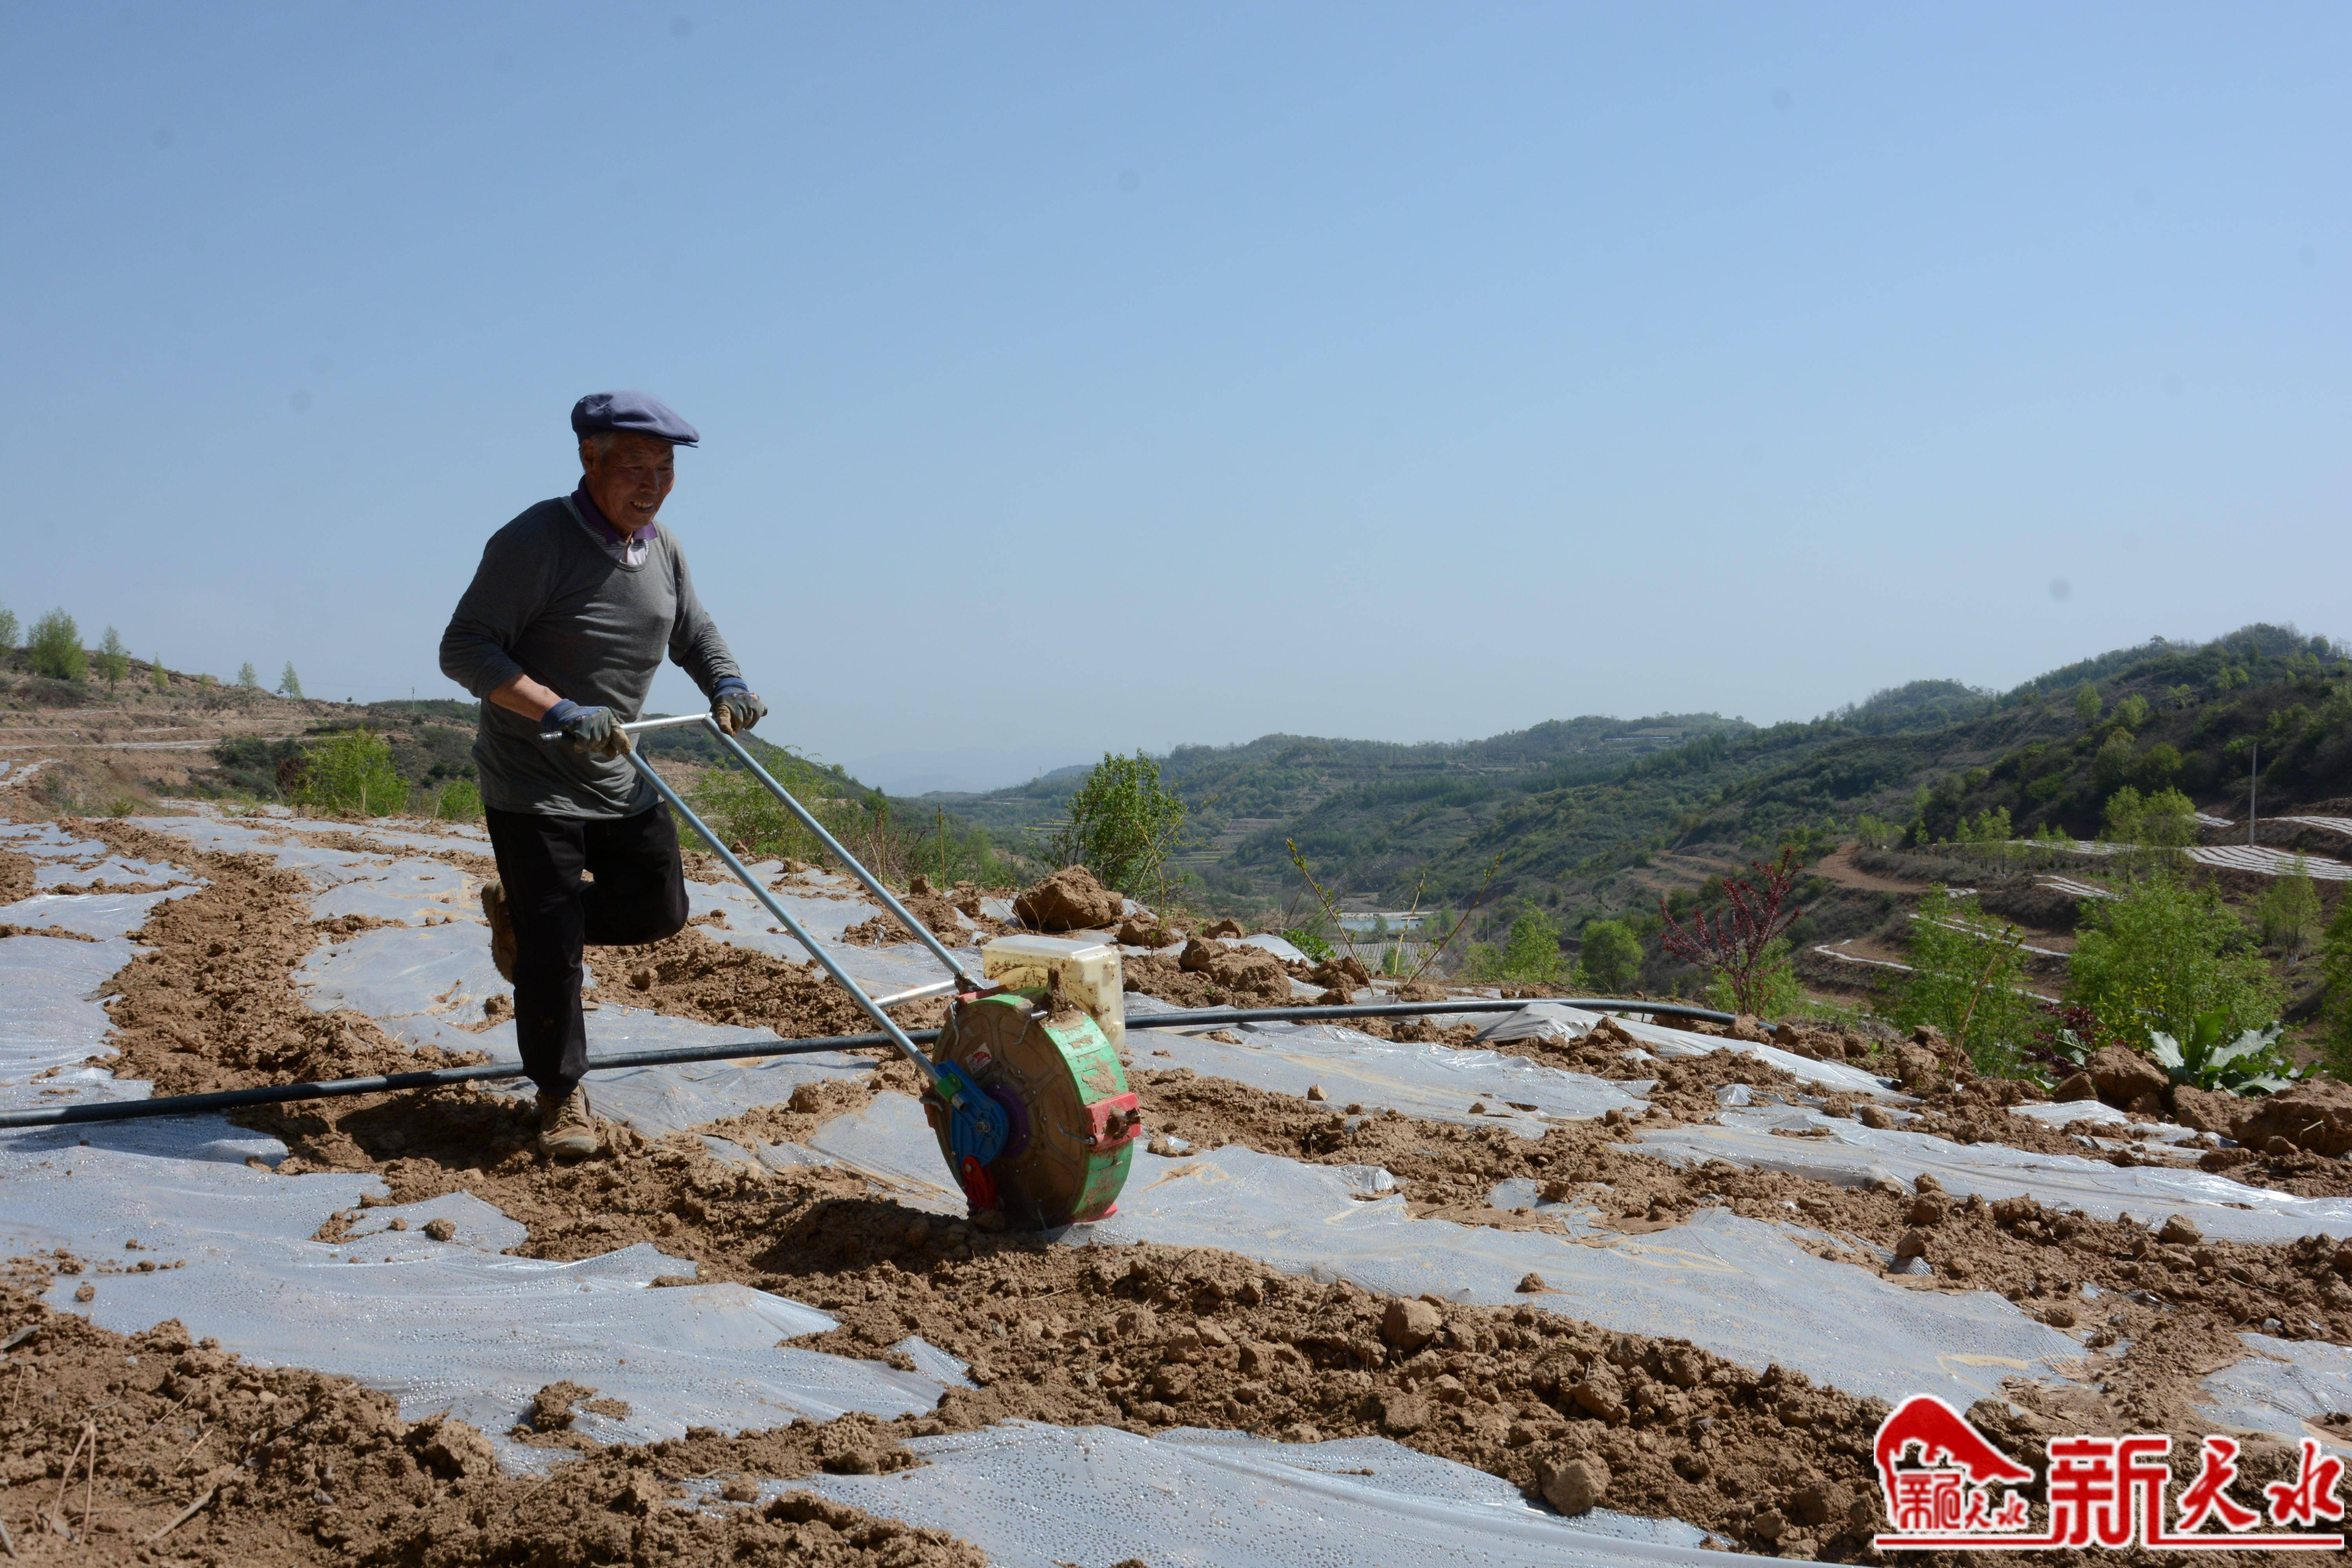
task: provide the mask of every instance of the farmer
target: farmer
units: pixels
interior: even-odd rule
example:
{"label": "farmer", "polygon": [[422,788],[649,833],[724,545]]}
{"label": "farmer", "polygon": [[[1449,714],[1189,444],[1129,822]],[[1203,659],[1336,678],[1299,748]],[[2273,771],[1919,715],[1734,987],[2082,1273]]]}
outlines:
{"label": "farmer", "polygon": [[538,1088],[539,1148],[551,1157],[593,1155],[603,1143],[583,1088],[586,1046],[581,995],[583,944],[633,945],[673,936],[688,919],[678,839],[671,815],[625,757],[632,744],[620,724],[635,720],[667,651],[709,697],[713,719],[729,732],[749,731],[765,713],[696,594],[680,545],[656,517],[674,483],[674,449],[698,445],[698,433],[660,400],[635,391],[585,395],[571,412],[583,477],[572,494],[535,503],[493,535],[440,643],[441,669],[483,700],[474,755],[499,878],[481,891],[496,967],[514,986],[517,1039],[525,1071]]}

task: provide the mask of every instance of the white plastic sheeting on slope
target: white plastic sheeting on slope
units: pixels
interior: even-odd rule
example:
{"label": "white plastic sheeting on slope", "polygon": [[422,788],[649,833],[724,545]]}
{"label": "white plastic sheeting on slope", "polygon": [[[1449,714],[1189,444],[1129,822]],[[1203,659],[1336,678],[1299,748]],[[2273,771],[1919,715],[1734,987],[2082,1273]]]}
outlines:
{"label": "white plastic sheeting on slope", "polygon": [[[2284,1241],[2315,1233],[2352,1237],[2352,1198],[2308,1198],[2246,1185],[2194,1169],[2118,1167],[2084,1157],[2034,1152],[1995,1143],[1959,1144],[1925,1134],[1870,1128],[1796,1107],[1724,1112],[1717,1125],[1685,1125],[1641,1131],[1638,1143],[1620,1147],[1690,1164],[1718,1158],[1744,1167],[1776,1171],[1856,1187],[1882,1178],[1910,1184],[1921,1173],[1932,1173],[1954,1194],[1981,1194],[1990,1200],[2029,1194],[2044,1204],[2109,1219],[2126,1212],[2147,1220],[2179,1212],[2212,1238],[2252,1242]],[[1826,1130],[1828,1137],[1774,1136],[1775,1131]]]}
{"label": "white plastic sheeting on slope", "polygon": [[2315,880],[2352,880],[2352,864],[2323,857],[2303,856],[2255,846],[2199,846],[2185,851],[2191,860],[2219,868],[2248,871],[2265,876],[2286,876],[2299,868]]}
{"label": "white plastic sheeting on slope", "polygon": [[2292,1342],[2252,1332],[2240,1335],[2251,1356],[2207,1377],[2200,1386],[2199,1410],[2231,1428],[2271,1433],[2293,1446],[2305,1436],[2317,1437],[2340,1448],[2352,1448],[2352,1437],[2314,1424],[2328,1415],[2352,1412],[2352,1349],[2318,1341]]}
{"label": "white plastic sheeting on slope", "polygon": [[[1551,1119],[1593,1119],[1613,1109],[1637,1110],[1645,1102],[1597,1077],[1540,1065],[1525,1058],[1427,1043],[1391,1042],[1337,1026],[1313,1023],[1236,1026],[1244,1043],[1236,1046],[1199,1034],[1132,1027],[1128,1037],[1136,1067],[1180,1067],[1278,1093],[1303,1095],[1311,1085],[1321,1085],[1334,1112],[1349,1102],[1466,1125],[1502,1125],[1525,1137],[1542,1138]],[[1467,1108],[1483,1102],[1487,1111],[1473,1116]]]}
{"label": "white plastic sheeting on slope", "polygon": [[1148,1438],[1109,1427],[1064,1428],[1010,1422],[981,1432],[910,1441],[923,1465],[885,1477],[821,1476],[767,1489],[806,1489],[919,1526],[948,1530],[982,1548],[999,1568],[1065,1568],[1136,1560],[1161,1568],[1606,1568],[1614,1565],[1699,1568],[1749,1560],[1697,1547],[1695,1527],[1601,1513],[1568,1521],[1528,1507],[1514,1488],[1492,1477],[1374,1439],[1295,1446],[1191,1429]]}
{"label": "white plastic sheeting on slope", "polygon": [[[735,1284],[648,1289],[656,1276],[692,1275],[694,1266],[644,1245],[568,1265],[505,1256],[464,1243],[512,1241],[497,1225],[467,1225],[450,1245],[423,1236],[421,1223],[450,1204],[416,1206],[409,1231],[381,1229],[400,1209],[368,1210],[364,1237],[337,1245],[310,1239],[331,1215],[383,1189],[373,1176],[314,1174],[291,1179],[246,1167],[247,1157],[282,1157],[283,1147],[213,1118],[190,1118],[0,1134],[0,1238],[14,1253],[65,1248],[88,1258],[146,1258],[185,1267],[59,1283],[51,1303],[126,1333],[171,1317],[257,1360],[343,1373],[395,1394],[410,1417],[448,1408],[497,1437],[516,1421],[538,1388],[566,1376],[631,1403],[632,1415],[595,1431],[603,1438],[679,1436],[689,1424],[752,1427],[860,1409],[888,1416],[931,1407],[941,1390],[938,1382],[870,1363],[775,1347],[778,1340],[829,1328],[824,1313]],[[70,1300],[77,1283],[94,1283],[97,1300],[83,1306]]]}
{"label": "white plastic sheeting on slope", "polygon": [[[1850,1095],[1889,1096],[1895,1093],[1887,1082],[1856,1067],[1809,1058],[1774,1046],[1730,1039],[1617,1016],[1616,1023],[1655,1055],[1669,1059],[1703,1056],[1727,1049],[1758,1058],[1802,1081]],[[1539,1010],[1586,1028],[1597,1025],[1604,1015],[1538,1001],[1527,1005],[1529,1012]]]}
{"label": "white plastic sheeting on slope", "polygon": [[[1114,1215],[1064,1234],[1071,1243],[1144,1241],[1227,1249],[1289,1273],[1350,1281],[1376,1293],[1539,1307],[1621,1331],[1683,1337],[1757,1369],[1778,1361],[1849,1392],[1900,1399],[1906,1393],[1941,1392],[1965,1404],[1991,1392],[2009,1373],[2045,1374],[2082,1352],[2075,1341],[2029,1319],[1998,1295],[1911,1292],[1861,1269],[1811,1257],[1780,1229],[1712,1209],[1668,1230],[1592,1247],[1545,1231],[1510,1231],[1411,1218],[1402,1197],[1366,1198],[1387,1185],[1370,1167],[1311,1165],[1232,1146],[1186,1160],[1139,1154]],[[825,1123],[811,1144],[905,1195],[930,1189],[929,1207],[955,1203],[934,1139],[913,1100],[884,1093],[866,1110]],[[1517,1282],[1533,1270],[1551,1288],[1538,1296],[1517,1294]]]}

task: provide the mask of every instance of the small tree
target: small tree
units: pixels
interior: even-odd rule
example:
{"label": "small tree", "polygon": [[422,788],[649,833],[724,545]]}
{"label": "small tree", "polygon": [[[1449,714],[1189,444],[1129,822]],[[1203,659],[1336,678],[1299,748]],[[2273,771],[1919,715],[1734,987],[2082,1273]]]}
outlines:
{"label": "small tree", "polygon": [[2284,994],[2238,916],[2210,889],[2190,887],[2168,870],[2158,870],[2117,899],[2090,901],[2089,920],[2069,964],[2066,1001],[2089,1008],[2112,1033],[2140,1041],[2151,1027],[2185,1039],[2194,1033],[2200,1015],[2219,1013],[2229,1034],[2262,1027],[2279,1016]]}
{"label": "small tree", "polygon": [[1787,943],[1779,938],[1801,912],[1785,903],[1800,868],[1793,846],[1771,867],[1751,860],[1759,882],[1725,878],[1720,884],[1731,908],[1716,917],[1695,910],[1688,929],[1675,920],[1663,897],[1659,907],[1665,924],[1660,938],[1669,952],[1708,972],[1714,990],[1735,1003],[1734,1011],[1764,1016],[1765,1005],[1779,1001],[1784,1008],[1796,987]]}
{"label": "small tree", "polygon": [[1156,898],[1165,901],[1165,866],[1181,842],[1187,812],[1182,801],[1162,784],[1159,764],[1139,750],[1129,759],[1108,752],[1068,802],[1066,821],[1052,840],[1054,852],[1063,865],[1085,863],[1106,886],[1138,893],[1156,884]]}
{"label": "small tree", "polygon": [[16,616],[4,606],[0,606],[0,657],[14,651],[16,647],[19,634],[19,624]]}
{"label": "small tree", "polygon": [[2149,705],[2145,699],[2137,695],[2132,695],[2116,705],[2116,713],[2117,720],[2127,729],[2135,732],[2143,728],[2149,715]]}
{"label": "small tree", "polygon": [[80,681],[87,674],[87,659],[76,622],[59,607],[47,614],[35,624],[28,651],[34,673],[64,681]]}
{"label": "small tree", "polygon": [[300,699],[303,695],[299,677],[292,663],[289,659],[285,665],[277,690],[282,695],[291,699]]}
{"label": "small tree", "polygon": [[2074,704],[2077,718],[2086,728],[2095,721],[2103,709],[2103,700],[2095,687],[2086,683],[2078,689]]}
{"label": "small tree", "polygon": [[1581,944],[1575,982],[1579,988],[1604,997],[1629,995],[1638,985],[1643,956],[1641,942],[1629,924],[1617,921],[1595,921],[1587,924],[1581,934]]}
{"label": "small tree", "polygon": [[253,688],[257,686],[257,674],[250,660],[241,663],[237,676],[237,684],[242,687]]}
{"label": "small tree", "polygon": [[384,816],[400,812],[407,802],[408,787],[394,767],[389,742],[366,729],[339,732],[309,751],[299,792],[304,805],[336,811],[355,811],[365,816]]}
{"label": "small tree", "polygon": [[2258,905],[2256,917],[2263,943],[2289,959],[2299,958],[2319,934],[2323,911],[2304,857],[2296,856],[2288,873],[2275,879]]}
{"label": "small tree", "polygon": [[1561,978],[1566,971],[1559,946],[1561,929],[1557,921],[1539,910],[1528,910],[1515,919],[1500,949],[1486,943],[1473,943],[1466,955],[1468,971],[1473,979],[1526,984],[1550,984]]}
{"label": "small tree", "polygon": [[151,664],[151,680],[153,689],[160,693],[168,693],[170,687],[169,674],[158,653]]}
{"label": "small tree", "polygon": [[97,663],[101,677],[110,690],[117,687],[129,674],[131,661],[127,649],[116,628],[110,625],[105,630],[99,651]]}
{"label": "small tree", "polygon": [[1921,900],[1907,935],[1912,970],[1895,984],[1891,1016],[1905,1027],[1933,1024],[1966,1051],[1981,1074],[2003,1077],[2013,1069],[2017,1052],[2032,1033],[2035,1005],[2019,984],[2023,935],[2009,922],[1987,921],[1973,907],[1961,907],[1939,883]]}

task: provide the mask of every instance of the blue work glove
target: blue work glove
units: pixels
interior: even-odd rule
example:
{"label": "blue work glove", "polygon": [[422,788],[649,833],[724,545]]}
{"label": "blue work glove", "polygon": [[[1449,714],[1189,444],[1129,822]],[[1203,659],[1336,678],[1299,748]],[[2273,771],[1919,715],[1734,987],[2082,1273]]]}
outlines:
{"label": "blue work glove", "polygon": [[768,713],[768,707],[740,679],[730,678],[719,682],[712,697],[712,717],[722,731],[731,734],[751,730]]}
{"label": "blue work glove", "polygon": [[563,732],[576,751],[604,757],[618,757],[633,750],[630,739],[614,711],[606,706],[586,707],[565,699],[548,710],[541,719],[542,726]]}

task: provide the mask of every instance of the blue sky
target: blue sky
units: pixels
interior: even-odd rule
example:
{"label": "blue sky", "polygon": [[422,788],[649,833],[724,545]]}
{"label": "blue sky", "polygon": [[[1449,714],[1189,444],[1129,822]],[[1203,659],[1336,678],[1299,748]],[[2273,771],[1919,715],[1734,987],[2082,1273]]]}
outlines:
{"label": "blue sky", "polygon": [[343,0],[304,5],[13,5],[1,12],[1,447],[22,516],[0,602],[26,618],[56,604],[182,668],[299,666],[313,696],[450,695],[434,645],[489,531],[575,477],[565,413],[591,388],[652,389],[704,430],[666,515],[785,740],[833,759],[989,747],[1035,759],[1290,731],[1451,740],[1586,711],[1804,716],[1925,674],[1998,686],[2114,645],[2274,619],[2343,637],[2352,559],[2352,12],[2340,5],[457,6]]}

